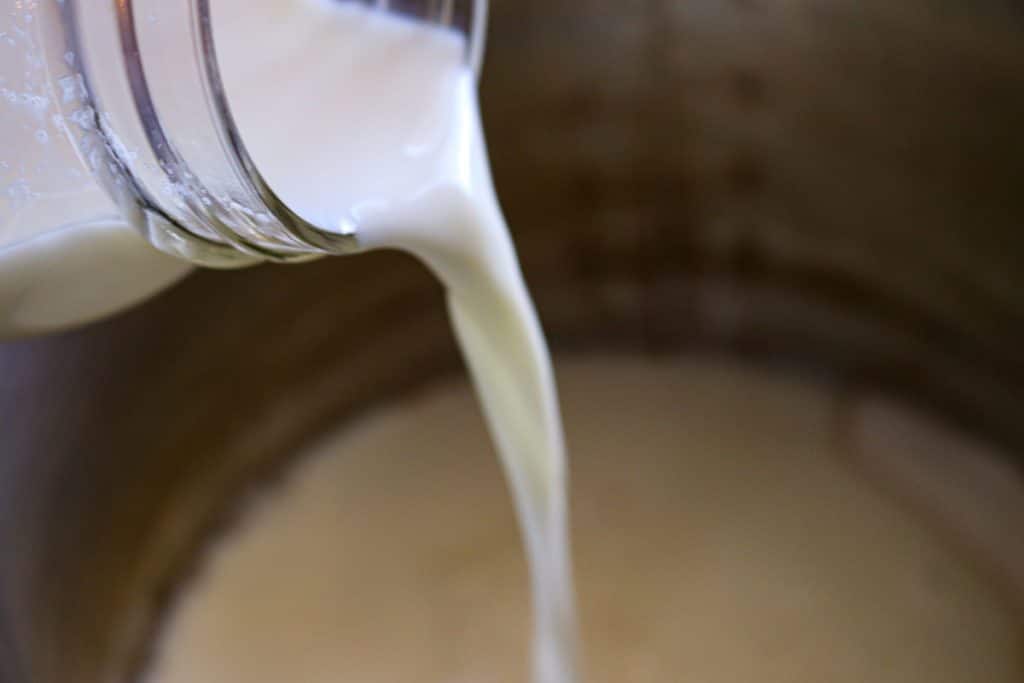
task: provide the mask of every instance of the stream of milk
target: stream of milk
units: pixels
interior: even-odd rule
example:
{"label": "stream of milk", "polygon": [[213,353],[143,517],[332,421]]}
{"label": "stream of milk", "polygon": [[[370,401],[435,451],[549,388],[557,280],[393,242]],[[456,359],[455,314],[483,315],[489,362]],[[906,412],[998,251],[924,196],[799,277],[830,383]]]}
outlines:
{"label": "stream of milk", "polygon": [[[538,683],[570,683],[575,680],[575,621],[566,510],[566,463],[559,409],[549,353],[491,182],[477,105],[475,73],[466,64],[467,45],[462,35],[349,3],[305,0],[262,3],[215,2],[213,18],[224,80],[238,126],[252,156],[273,189],[298,213],[313,223],[338,232],[356,231],[364,248],[400,248],[418,256],[446,286],[451,318],[514,496],[532,575],[535,628],[533,648],[534,680]],[[260,50],[253,51],[253,36],[259,36]]]}

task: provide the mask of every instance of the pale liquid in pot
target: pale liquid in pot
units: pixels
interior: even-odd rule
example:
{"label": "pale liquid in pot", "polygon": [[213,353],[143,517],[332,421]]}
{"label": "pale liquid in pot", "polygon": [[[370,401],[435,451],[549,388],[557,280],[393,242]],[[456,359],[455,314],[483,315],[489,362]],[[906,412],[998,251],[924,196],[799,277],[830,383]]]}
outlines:
{"label": "pale liquid in pot", "polygon": [[[282,491],[253,507],[239,531],[216,548],[166,624],[148,680],[152,683],[216,683],[276,681],[474,681],[523,679],[522,620],[534,614],[532,676],[535,683],[570,683],[575,680],[575,622],[567,530],[564,445],[550,359],[490,182],[472,75],[464,65],[464,43],[458,36],[343,4],[312,1],[212,4],[226,86],[249,151],[273,188],[305,218],[336,231],[356,230],[366,248],[402,248],[420,257],[446,285],[451,316],[515,503],[529,564],[531,598],[524,594],[516,535],[507,522],[502,487],[481,472],[488,450],[464,388],[442,388],[343,432],[293,473]],[[800,463],[829,448],[814,417],[771,423],[772,403],[712,424],[704,442],[681,430],[673,401],[692,394],[685,373],[667,366],[665,384],[629,364],[608,363],[569,371],[579,435],[588,459],[618,468],[580,527],[584,563],[597,562],[585,607],[591,664],[587,680],[782,680],[791,674],[837,680],[1019,680],[1014,635],[986,590],[942,556],[938,547],[885,506],[859,502],[863,494],[824,464],[825,473],[798,471]],[[817,528],[828,517],[795,497],[771,498],[817,475],[841,497],[845,527]],[[742,489],[711,481],[694,499],[669,486],[674,478],[652,466],[667,448],[676,456],[659,464],[692,469],[688,482],[718,461]],[[766,457],[779,449],[769,438],[751,438],[719,460],[713,444],[735,432],[738,423],[746,434],[786,434],[786,459]],[[616,505],[618,485],[649,489],[630,505],[660,504],[653,518]],[[754,466],[776,463],[783,479],[758,495]],[[877,548],[855,572],[849,554]],[[260,35],[263,49],[254,56],[251,36]]]}
{"label": "pale liquid in pot", "polygon": [[[862,448],[881,449],[847,396],[779,374],[696,358],[561,357],[557,364],[573,461],[573,540],[588,683],[721,683],[1009,683],[1024,680],[1024,633],[1001,595],[933,529],[877,489],[861,472]],[[509,498],[469,385],[458,379],[437,383],[346,426],[300,455],[281,480],[252,502],[236,529],[208,551],[203,565],[167,625],[149,683],[398,681],[519,683],[528,677],[525,641],[530,617],[528,580]],[[900,448],[929,450],[927,441],[903,439]]]}

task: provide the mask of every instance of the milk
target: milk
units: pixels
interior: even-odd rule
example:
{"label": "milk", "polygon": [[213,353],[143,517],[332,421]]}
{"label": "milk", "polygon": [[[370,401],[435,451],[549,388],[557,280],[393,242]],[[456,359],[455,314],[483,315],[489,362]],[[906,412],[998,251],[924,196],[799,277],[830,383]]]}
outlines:
{"label": "milk", "polygon": [[[263,4],[214,2],[214,24],[224,81],[237,124],[254,160],[272,188],[304,219],[338,233],[356,233],[363,248],[400,248],[418,256],[446,286],[451,317],[514,496],[531,569],[536,627],[532,640],[535,683],[570,683],[575,680],[575,624],[566,513],[566,465],[557,398],[548,352],[490,178],[476,100],[475,75],[466,64],[466,44],[461,35],[346,3],[307,0]],[[252,36],[260,36],[260,50],[254,52]]]}
{"label": "milk", "polygon": [[[739,365],[685,357],[660,359],[604,355],[556,359],[573,461],[573,534],[588,683],[971,683],[1014,683],[1024,680],[1024,631],[1008,602],[940,530],[878,486],[858,463],[878,460],[889,448],[934,455],[936,438],[949,449],[942,461],[955,462],[965,443],[955,435],[820,385]],[[198,573],[188,580],[154,653],[149,683],[322,683],[410,681],[417,683],[521,683],[529,677],[523,637],[530,631],[529,582],[507,491],[470,386],[455,378],[440,381],[359,418],[299,453],[283,476],[242,507],[236,523],[207,550]],[[992,494],[967,478],[961,488],[980,500]],[[967,449],[967,463],[985,462],[993,453]],[[949,469],[934,470],[949,488]],[[1004,542],[1020,536],[1009,524]]]}

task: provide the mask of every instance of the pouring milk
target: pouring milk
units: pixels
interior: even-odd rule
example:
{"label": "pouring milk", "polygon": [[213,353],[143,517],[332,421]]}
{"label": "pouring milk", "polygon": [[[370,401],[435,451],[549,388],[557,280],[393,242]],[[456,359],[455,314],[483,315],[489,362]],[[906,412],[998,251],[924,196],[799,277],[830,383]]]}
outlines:
{"label": "pouring milk", "polygon": [[[538,683],[570,683],[575,680],[575,623],[566,512],[566,466],[559,410],[549,354],[491,183],[476,99],[475,73],[465,64],[466,44],[461,35],[352,4],[315,0],[293,2],[245,3],[220,1],[211,4],[224,81],[237,125],[255,162],[273,189],[308,221],[340,232],[355,231],[366,248],[397,248],[413,252],[447,287],[450,314],[515,499],[532,576],[535,629],[533,646],[534,680]],[[253,53],[253,36],[259,36],[260,51]]]}

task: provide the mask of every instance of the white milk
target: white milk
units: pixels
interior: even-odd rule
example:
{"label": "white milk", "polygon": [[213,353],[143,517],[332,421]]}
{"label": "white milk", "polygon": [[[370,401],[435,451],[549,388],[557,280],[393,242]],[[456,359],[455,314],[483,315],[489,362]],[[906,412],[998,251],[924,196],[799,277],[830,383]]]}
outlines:
{"label": "white milk", "polygon": [[[877,488],[855,463],[880,457],[890,448],[930,455],[961,440],[928,424],[868,405],[865,420],[850,396],[788,377],[699,359],[650,360],[613,356],[557,360],[573,463],[573,539],[589,683],[1018,683],[1024,679],[1024,631],[1001,594],[937,532]],[[300,455],[281,481],[252,501],[236,528],[211,548],[168,623],[148,683],[391,683],[522,683],[528,676],[523,636],[530,628],[529,588],[514,516],[470,387],[460,379],[440,382],[347,426]],[[966,477],[961,488],[980,500],[992,494]],[[1006,520],[1004,542],[1021,536],[1012,519]],[[967,451],[967,463],[983,463],[987,454]],[[950,470],[934,471],[950,487]],[[956,461],[956,447],[941,460]]]}
{"label": "white milk", "polygon": [[[260,3],[213,2],[218,51],[234,116],[252,157],[276,192],[308,221],[341,232],[355,230],[365,248],[399,248],[412,252],[427,264],[446,286],[451,316],[515,497],[533,577],[535,682],[542,683],[574,682],[575,626],[566,514],[566,466],[557,397],[545,342],[491,183],[477,107],[475,75],[466,65],[466,41],[458,34],[355,6],[320,0]],[[260,36],[260,51],[253,50],[253,36]]]}

